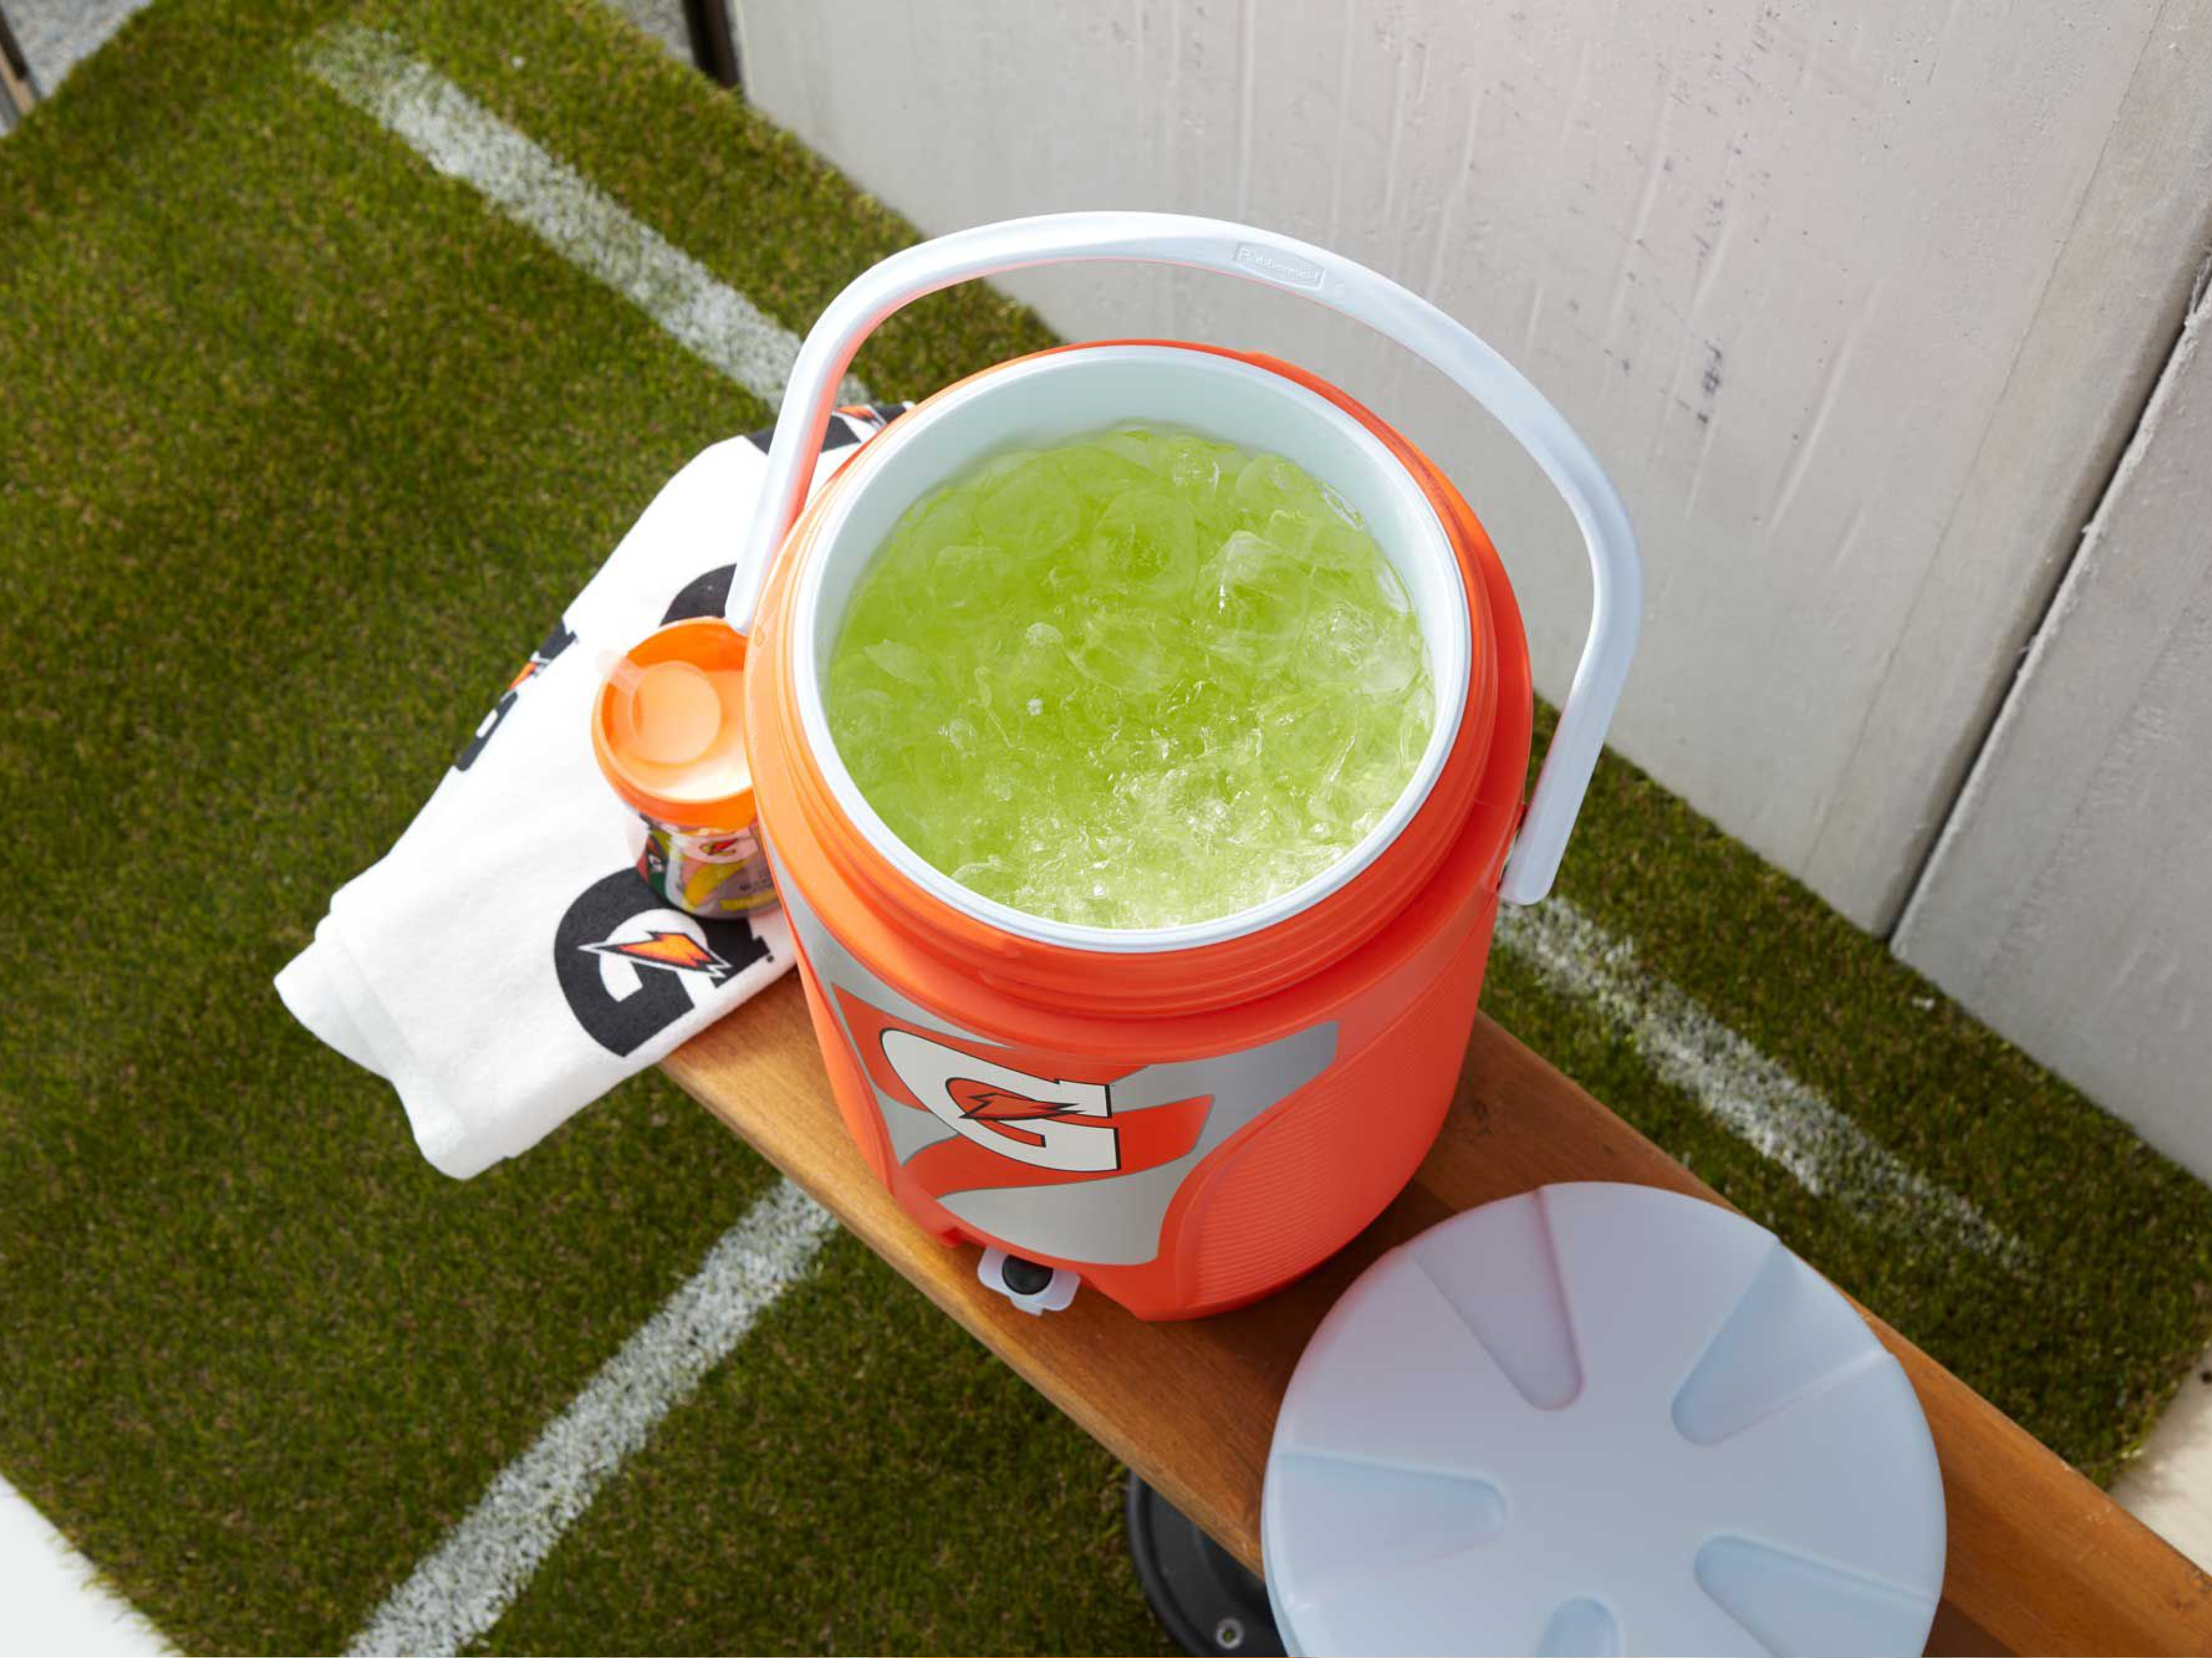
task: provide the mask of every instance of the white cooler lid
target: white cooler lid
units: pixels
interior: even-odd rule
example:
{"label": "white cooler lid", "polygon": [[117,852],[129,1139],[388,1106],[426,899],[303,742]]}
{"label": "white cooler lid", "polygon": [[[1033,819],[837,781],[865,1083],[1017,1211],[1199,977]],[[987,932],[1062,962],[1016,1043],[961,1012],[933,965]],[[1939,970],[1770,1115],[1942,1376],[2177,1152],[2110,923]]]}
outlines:
{"label": "white cooler lid", "polygon": [[1460,1214],[1384,1256],[1358,1279],[1319,1326],[1286,1391],[1266,1470],[1261,1539],[1270,1598],[1289,1650],[1310,1654],[1920,1653],[1940,1595],[1947,1532],[1933,1442],[1907,1377],[1847,1301],[1763,1228],[1711,1204],[1637,1185],[1556,1185]]}

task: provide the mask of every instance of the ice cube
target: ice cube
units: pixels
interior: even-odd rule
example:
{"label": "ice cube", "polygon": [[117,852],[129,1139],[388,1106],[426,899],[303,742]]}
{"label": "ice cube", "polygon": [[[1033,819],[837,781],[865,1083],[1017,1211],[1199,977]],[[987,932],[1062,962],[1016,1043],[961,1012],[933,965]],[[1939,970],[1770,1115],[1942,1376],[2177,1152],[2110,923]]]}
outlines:
{"label": "ice cube", "polygon": [[865,647],[866,655],[887,674],[904,683],[918,687],[927,685],[931,678],[927,660],[913,646],[896,640],[878,640]]}
{"label": "ice cube", "polygon": [[1103,513],[1085,549],[1092,578],[1104,587],[1135,587],[1164,598],[1180,598],[1189,592],[1196,571],[1195,517],[1187,502],[1153,489],[1129,489],[1114,496]]}
{"label": "ice cube", "polygon": [[1004,477],[975,509],[976,525],[987,541],[1005,553],[1035,557],[1055,550],[1070,539],[1082,525],[1082,504],[1061,474],[1040,458],[1031,458]]}

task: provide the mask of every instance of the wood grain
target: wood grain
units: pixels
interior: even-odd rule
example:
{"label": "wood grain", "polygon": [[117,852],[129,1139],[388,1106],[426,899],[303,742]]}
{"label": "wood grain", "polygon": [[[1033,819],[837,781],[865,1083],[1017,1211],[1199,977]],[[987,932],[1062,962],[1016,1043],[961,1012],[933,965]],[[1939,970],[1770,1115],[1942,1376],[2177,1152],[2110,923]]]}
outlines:
{"label": "wood grain", "polygon": [[[786,981],[712,1028],[665,1061],[667,1072],[1067,1414],[1256,1570],[1262,1473],[1279,1400],[1313,1327],[1349,1282],[1382,1252],[1456,1212],[1552,1181],[1630,1181],[1721,1201],[1688,1171],[1485,1017],[1478,1020],[1455,1103],[1435,1148],[1405,1193],[1350,1247],[1307,1278],[1249,1309],[1199,1321],[1147,1325],[1091,1292],[1060,1315],[1031,1318],[975,1281],[975,1250],[943,1248],[911,1225],[866,1169],[838,1119],[797,983]],[[1945,1599],[1930,1652],[2212,1653],[2212,1580],[1880,1319],[1869,1321],[1909,1373],[1929,1419],[1942,1467],[1950,1524]]]}

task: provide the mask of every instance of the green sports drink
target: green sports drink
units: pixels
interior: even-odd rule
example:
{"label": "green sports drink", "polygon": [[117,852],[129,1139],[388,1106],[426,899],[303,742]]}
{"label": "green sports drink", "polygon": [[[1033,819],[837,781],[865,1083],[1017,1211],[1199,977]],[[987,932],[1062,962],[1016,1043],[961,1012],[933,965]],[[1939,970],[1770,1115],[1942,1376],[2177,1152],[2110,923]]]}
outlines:
{"label": "green sports drink", "polygon": [[862,793],[895,833],[932,865],[975,892],[1042,917],[1115,928],[1173,926],[1230,915],[1295,887],[1344,856],[1389,811],[1413,775],[1431,732],[1434,699],[1425,641],[1401,581],[1356,512],[1334,490],[1289,461],[1184,431],[1127,427],[1048,448],[999,453],[914,504],[880,550],[852,598],[829,665],[826,707],[836,747]]}

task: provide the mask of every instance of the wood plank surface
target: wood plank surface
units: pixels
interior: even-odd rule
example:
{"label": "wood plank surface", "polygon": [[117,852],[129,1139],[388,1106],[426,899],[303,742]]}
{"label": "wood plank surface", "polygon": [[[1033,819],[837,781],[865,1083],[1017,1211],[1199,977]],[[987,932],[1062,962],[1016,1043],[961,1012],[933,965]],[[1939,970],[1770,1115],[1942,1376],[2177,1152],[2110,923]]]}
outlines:
{"label": "wood plank surface", "polygon": [[[837,1116],[797,982],[787,980],[710,1029],[665,1061],[665,1071],[970,1332],[1248,1564],[1258,1570],[1260,1490],[1276,1407],[1313,1327],[1352,1279],[1382,1252],[1458,1211],[1553,1181],[1629,1181],[1722,1201],[1692,1174],[1488,1019],[1479,1017],[1453,1108],[1436,1145],[1407,1190],[1351,1246],[1307,1278],[1250,1309],[1204,1321],[1147,1325],[1088,1290],[1065,1313],[1033,1318],[975,1281],[976,1250],[943,1248],[911,1224],[868,1172]],[[1911,1376],[1930,1424],[1942,1467],[1950,1527],[1945,1594],[1930,1652],[2212,1653],[2212,1580],[1894,1330],[1869,1320]]]}

